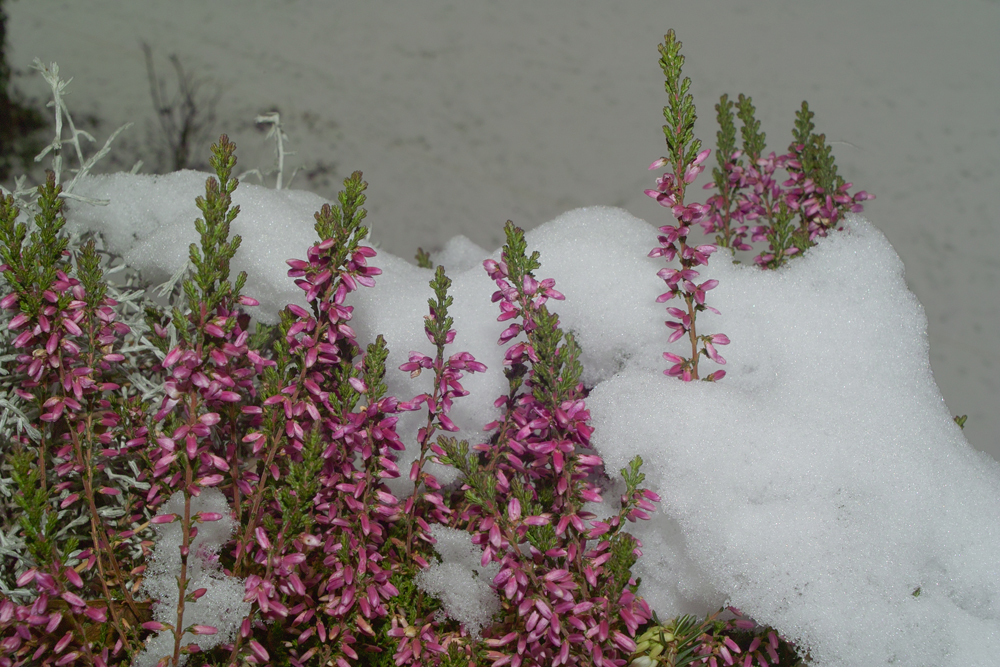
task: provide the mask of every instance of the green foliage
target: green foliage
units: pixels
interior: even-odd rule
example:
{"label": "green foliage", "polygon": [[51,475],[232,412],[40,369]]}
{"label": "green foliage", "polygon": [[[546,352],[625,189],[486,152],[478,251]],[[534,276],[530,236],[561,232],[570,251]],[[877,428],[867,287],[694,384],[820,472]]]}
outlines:
{"label": "green foliage", "polygon": [[[720,98],[720,103],[714,106],[717,113],[717,119],[720,129],[717,133],[717,143],[716,158],[720,167],[713,169],[713,175],[717,189],[721,191],[728,186],[728,179],[723,168],[736,150],[735,137],[736,128],[735,127],[733,109],[734,104],[724,93]],[[736,163],[742,165],[742,159]]]}
{"label": "green foliage", "polygon": [[434,267],[429,254],[422,248],[418,248],[415,258],[418,267],[422,268],[433,269]]}
{"label": "green foliage", "polygon": [[831,146],[827,144],[825,134],[815,134],[812,120],[814,113],[810,111],[807,102],[803,101],[800,109],[796,114],[796,120],[793,132],[793,142],[789,148],[789,152],[797,152],[803,174],[814,181],[826,194],[837,193],[846,182],[839,176]]}
{"label": "green foliage", "polygon": [[431,315],[425,317],[425,325],[432,338],[439,354],[443,354],[444,348],[447,343],[447,336],[453,324],[453,318],[448,315],[448,309],[453,303],[453,299],[447,292],[453,282],[447,277],[443,266],[438,266],[434,277],[430,283],[435,295],[434,299],[427,299]]}
{"label": "green foliage", "polygon": [[367,353],[364,357],[362,368],[362,378],[368,390],[366,396],[368,404],[373,404],[386,395],[388,389],[384,382],[386,367],[386,362],[389,353],[387,345],[383,335],[379,334],[374,342],[367,347]]}
{"label": "green foliage", "polygon": [[786,253],[789,249],[794,248],[798,249],[812,245],[808,238],[808,234],[803,232],[798,225],[792,224],[794,212],[789,209],[785,201],[780,200],[778,214],[770,218],[771,224],[767,231],[767,238],[770,248],[771,259],[764,262],[763,266],[769,269],[775,269],[784,264],[797,253]]}
{"label": "green foliage", "polygon": [[91,309],[96,308],[102,304],[107,292],[107,285],[104,279],[104,273],[101,267],[102,260],[96,249],[95,242],[91,239],[83,245],[77,258],[77,276],[86,292],[86,302]]}
{"label": "green foliage", "polygon": [[48,565],[58,557],[58,551],[55,536],[60,523],[60,516],[51,508],[50,491],[43,481],[44,473],[37,464],[37,458],[27,450],[10,453],[9,458],[12,465],[12,477],[18,489],[18,493],[13,500],[22,511],[19,521],[25,536],[25,543],[36,565]]}
{"label": "green foliage", "polygon": [[839,176],[831,146],[826,143],[824,134],[813,134],[804,146],[800,158],[802,165],[802,171],[827,193],[836,193],[845,183],[844,179]]}
{"label": "green foliage", "polygon": [[674,31],[670,29],[665,36],[663,44],[658,47],[661,57],[659,62],[665,76],[665,87],[668,97],[668,104],[662,109],[666,123],[663,128],[668,148],[669,156],[675,166],[692,163],[700,150],[701,146],[700,140],[694,139],[693,130],[697,117],[693,97],[689,92],[691,81],[689,77],[680,78],[685,58],[680,52],[682,43],[676,40]]}
{"label": "green foliage", "polygon": [[[0,258],[11,269],[3,275],[9,285],[20,295],[21,312],[31,316],[37,315],[44,306],[45,298],[39,286],[47,287],[56,280],[58,271],[69,271],[69,265],[64,256],[69,240],[60,233],[65,224],[65,219],[62,215],[63,201],[59,196],[62,190],[56,183],[53,172],[49,171],[45,183],[37,187],[39,212],[34,219],[35,227],[29,237],[27,224],[17,221],[19,211],[11,194],[0,199]],[[70,303],[71,295],[64,293],[58,296],[57,308],[63,309]]]}
{"label": "green foliage", "polygon": [[506,243],[503,248],[502,253],[507,264],[511,283],[516,286],[521,286],[524,276],[529,275],[534,277],[533,271],[541,267],[539,251],[533,251],[529,257],[527,253],[527,246],[523,230],[514,225],[512,221],[508,220],[504,228],[506,239]]}
{"label": "green foliage", "polygon": [[620,473],[627,485],[626,497],[635,492],[645,479],[645,475],[640,471],[643,461],[641,457],[637,455],[629,462],[629,467],[620,469]]}
{"label": "green foliage", "polygon": [[288,541],[300,535],[311,531],[313,524],[313,500],[320,488],[320,476],[325,460],[322,455],[327,445],[322,439],[319,428],[313,428],[303,441],[302,460],[289,465],[288,470],[283,477],[284,482],[275,493],[282,510],[283,532]]}
{"label": "green foliage", "polygon": [[344,182],[344,189],[338,195],[339,207],[324,205],[316,217],[315,229],[320,239],[334,239],[332,263],[337,266],[345,265],[367,234],[368,229],[360,224],[368,213],[363,207],[366,200],[364,193],[368,184],[362,180],[362,172],[356,170]]}
{"label": "green foliage", "polygon": [[816,126],[811,122],[815,114],[809,110],[807,101],[803,101],[800,110],[796,112],[796,119],[793,130],[793,142],[789,148],[789,152],[793,151],[797,145],[804,145],[808,143]]}
{"label": "green foliage", "polygon": [[738,116],[742,122],[741,133],[744,154],[751,164],[763,155],[766,145],[766,134],[760,131],[760,122],[754,118],[755,108],[752,104],[752,99],[740,94],[736,105]]}
{"label": "green foliage", "polygon": [[[720,129],[717,133],[717,149],[715,154],[718,166],[713,169],[713,179],[722,201],[719,205],[720,212],[723,222],[722,234],[715,237],[716,244],[722,247],[732,248],[730,225],[733,201],[733,187],[729,180],[729,173],[726,167],[736,150],[735,135],[736,131],[733,112],[733,103],[724,93],[720,98],[720,102],[715,105],[717,119]],[[737,158],[735,164],[740,167],[743,163],[742,158]]]}
{"label": "green foliage", "polygon": [[649,660],[638,660],[639,667],[650,667],[654,665],[662,665],[666,667],[688,667],[700,658],[694,653],[699,644],[698,639],[702,634],[708,621],[701,621],[693,615],[683,615],[661,624],[654,611],[653,618],[654,624],[637,638],[637,650],[633,657],[642,656]]}
{"label": "green foliage", "polygon": [[239,206],[232,206],[232,194],[238,185],[238,179],[230,177],[236,162],[235,145],[223,134],[218,143],[213,145],[210,163],[217,175],[217,179],[210,177],[206,183],[206,196],[196,198],[196,204],[205,217],[195,220],[195,227],[200,236],[200,244],[190,244],[190,259],[195,268],[193,279],[185,282],[184,288],[191,312],[197,312],[199,302],[204,302],[209,313],[227,299],[237,299],[246,281],[246,273],[242,272],[238,275],[235,286],[229,284],[230,263],[241,243],[241,237],[237,235],[229,238],[231,224],[239,212]]}

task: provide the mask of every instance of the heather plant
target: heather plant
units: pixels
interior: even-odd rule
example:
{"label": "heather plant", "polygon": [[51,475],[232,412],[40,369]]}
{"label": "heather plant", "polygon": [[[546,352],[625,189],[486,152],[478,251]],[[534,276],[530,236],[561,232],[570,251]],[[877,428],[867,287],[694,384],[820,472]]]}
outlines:
{"label": "heather plant", "polygon": [[[312,310],[289,305],[276,333],[262,326],[250,337],[243,274],[229,284],[229,263],[241,240],[228,234],[239,208],[232,206],[234,146],[223,136],[212,155],[218,179],[209,179],[196,226],[202,242],[191,247],[192,277],[182,284],[188,307],[167,314],[146,310],[164,389],[158,404],[132,394],[118,367],[126,358],[115,350],[127,328],[117,325],[91,244],[83,247],[74,277],[66,273],[61,205],[53,174],[39,195],[38,231],[22,252],[26,230],[9,195],[4,210],[5,273],[14,290],[3,305],[22,311],[14,319],[22,392],[43,425],[36,442],[22,436],[11,458],[24,512],[20,520],[31,564],[16,578],[30,605],[3,600],[3,646],[16,658],[3,663],[180,664],[196,654],[202,661],[357,664],[366,649],[377,653],[377,637],[396,639],[395,662],[446,664],[517,664],[541,651],[561,664],[594,654],[623,665],[636,629],[650,615],[627,572],[638,553],[634,540],[618,530],[624,518],[643,518],[656,496],[640,489],[639,460],[625,476],[629,490],[620,515],[585,528],[583,502],[601,500],[592,482],[600,457],[575,451],[589,444],[577,346],[543,305],[548,298],[561,298],[550,280],[534,281],[537,257],[525,257],[523,234],[509,225],[504,263],[489,267],[502,290],[501,321],[519,317],[500,337],[505,344],[523,330],[528,339],[508,349],[509,408],[493,444],[483,444],[483,465],[451,440],[430,440],[436,431],[455,432],[447,413],[453,399],[463,395],[461,373],[485,370],[467,352],[444,358],[444,347],[453,340],[445,271],[437,269],[425,332],[437,348],[436,359],[413,354],[403,371],[434,370],[433,390],[403,404],[384,394],[385,346],[381,337],[362,354],[351,328],[347,295],[379,273],[366,262],[375,252],[361,245],[364,183],[356,172],[345,184],[339,208],[324,207],[317,215],[318,244],[289,265]],[[470,530],[486,561],[497,560],[508,601],[504,622],[487,629],[482,643],[436,614],[434,601],[394,601],[414,574],[429,561],[430,524],[444,519]],[[417,433],[422,453],[410,473],[416,492],[403,509],[379,480],[397,475],[395,413],[427,404],[427,424]],[[233,640],[220,645],[202,610],[234,578],[244,584],[244,601],[252,603]],[[422,466],[431,451],[447,464],[449,448],[471,483],[454,512]],[[90,527],[87,543],[51,534],[72,510]],[[199,544],[228,541],[227,520],[238,526],[234,549],[220,553]],[[501,498],[476,470],[498,469]],[[139,593],[160,593],[154,614]],[[43,483],[55,472],[66,479],[54,490]],[[260,342],[273,338],[271,359],[258,352]],[[227,505],[200,501],[221,490]],[[503,278],[509,260],[520,290]],[[135,538],[154,529],[161,544]],[[125,387],[123,402],[112,406],[112,393]],[[84,337],[87,347],[63,340],[63,335]],[[586,550],[586,541],[608,534],[597,546]],[[563,631],[558,616],[573,611]]]}
{"label": "heather plant", "polygon": [[[769,247],[754,258],[754,262],[763,268],[775,269],[813,245],[816,238],[826,236],[830,229],[835,229],[841,216],[848,211],[859,212],[863,209],[861,202],[875,197],[864,191],[849,195],[850,184],[838,175],[832,152],[823,135],[814,133],[813,114],[804,100],[796,116],[792,142],[784,155],[764,154],[766,138],[756,118],[751,98],[740,94],[736,103],[737,116],[741,121],[742,148],[736,148],[733,102],[724,94],[715,108],[719,125],[717,159],[719,166],[713,170],[714,182],[704,186],[718,191],[705,202],[709,210],[700,222],[706,234],[716,233],[716,245],[734,250],[749,251],[754,247],[745,240],[749,233],[752,242],[767,241]],[[789,177],[780,183],[775,175],[778,169],[784,169]]]}
{"label": "heather plant", "polygon": [[[169,310],[146,298],[129,275],[117,288],[106,277],[117,270],[97,239],[68,236],[62,210],[77,178],[62,182],[62,148],[71,145],[85,174],[106,150],[86,159],[61,94],[65,86],[55,66],[40,67],[54,91],[57,137],[45,150],[54,168],[38,189],[4,193],[0,206],[1,309],[0,428],[0,667],[34,664],[71,665],[439,665],[446,667],[557,665],[793,665],[794,647],[733,609],[701,619],[686,615],[661,623],[640,595],[631,571],[642,550],[624,523],[648,519],[660,497],[645,487],[639,456],[621,471],[624,487],[617,513],[603,519],[585,508],[611,489],[601,457],[593,450],[579,346],[549,305],[564,298],[551,278],[539,279],[540,259],[510,222],[500,259],[483,262],[496,290],[508,391],[494,402],[501,413],[482,443],[460,440],[449,410],[466,392],[463,375],[487,370],[469,352],[448,352],[456,338],[446,269],[436,267],[424,328],[434,356],[412,352],[399,369],[430,387],[407,401],[387,394],[387,344],[381,336],[363,347],[352,326],[351,295],[379,276],[363,222],[366,184],[358,171],[347,178],[336,203],[315,213],[316,243],[287,265],[307,305],[287,305],[275,326],[250,325],[255,299],[243,294],[247,275],[229,276],[242,239],[233,235],[236,149],[224,134],[212,149],[211,166],[187,266],[168,283]],[[718,195],[704,205],[684,201],[708,154],[693,135],[695,114],[678,42],[671,31],[659,51],[669,100],[664,110],[668,154],[651,167],[670,167],[650,193],[675,216],[651,254],[681,264],[659,271],[669,288],[659,302],[678,298],[683,308],[670,308],[671,343],[688,336],[692,357],[664,354],[675,365],[665,373],[685,380],[722,378],[721,369],[699,377],[699,356],[724,364],[715,347],[729,342],[724,334],[699,334],[695,323],[716,280],[694,281],[717,246],[747,251],[746,235],[771,247],[756,263],[773,269],[834,227],[839,216],[870,196],[849,194],[804,104],[788,156],[761,158],[765,143],[748,97],[735,105],[743,125],[743,151],[737,151],[731,101],[719,101]],[[473,567],[496,601],[471,612],[460,610],[431,581],[458,550],[479,560]],[[418,452],[407,472],[413,493],[401,501],[384,482],[399,477],[400,413],[426,410],[415,437]],[[457,469],[459,483],[444,486],[428,469],[429,462]],[[716,245],[688,243],[694,222],[717,234]],[[281,188],[285,139],[274,117]],[[772,176],[778,166],[790,173],[782,189]]]}
{"label": "heather plant", "polygon": [[[741,124],[742,149],[737,149],[733,102],[724,94],[716,106],[718,124],[716,157],[719,166],[713,170],[713,182],[703,186],[718,191],[704,203],[685,203],[686,188],[703,171],[710,149],[700,151],[701,143],[693,134],[696,115],[689,78],[680,79],[684,59],[673,31],[669,31],[659,48],[668,101],[664,109],[667,155],[654,162],[649,169],[671,168],[645,193],[670,210],[677,224],[660,227],[659,245],[649,255],[679,260],[680,268],[663,268],[658,274],[670,288],[656,300],[661,303],[679,297],[683,307],[668,307],[671,344],[687,335],[691,345],[691,357],[665,351],[664,357],[673,364],[664,373],[687,381],[699,379],[699,360],[702,355],[721,365],[726,363],[715,347],[730,343],[726,334],[698,334],[697,315],[706,310],[719,313],[706,303],[706,292],[719,285],[713,278],[696,284],[697,266],[707,265],[709,256],[721,247],[736,251],[752,251],[751,242],[767,241],[768,247],[753,259],[762,268],[775,269],[814,244],[816,238],[826,236],[846,211],[861,212],[862,202],[875,197],[864,191],[849,195],[850,184],[840,177],[825,135],[814,133],[813,114],[804,100],[796,118],[792,141],[785,155],[765,154],[766,141],[750,98],[740,94],[734,108]],[[692,223],[699,223],[706,234],[716,233],[714,244],[691,245],[687,240]],[[703,378],[711,382],[723,378],[726,371],[717,370]],[[780,184],[775,175],[778,169],[784,169],[789,177]]]}

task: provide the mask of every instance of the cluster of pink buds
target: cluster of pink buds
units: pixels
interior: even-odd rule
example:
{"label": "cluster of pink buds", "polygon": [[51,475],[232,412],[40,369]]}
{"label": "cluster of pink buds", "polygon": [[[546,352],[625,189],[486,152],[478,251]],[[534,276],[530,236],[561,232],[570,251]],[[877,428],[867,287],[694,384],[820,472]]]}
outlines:
{"label": "cluster of pink buds", "polygon": [[[355,363],[361,351],[350,323],[354,309],[345,303],[346,296],[360,286],[371,286],[381,271],[366,262],[376,251],[358,244],[364,228],[353,228],[326,205],[317,216],[317,230],[324,240],[311,247],[305,260],[289,260],[289,274],[304,291],[311,310],[290,304],[282,320],[282,340],[277,379],[264,388],[262,424],[244,437],[264,459],[264,473],[299,488],[294,495],[285,490],[278,492],[282,502],[261,506],[259,493],[254,495],[248,526],[258,526],[240,542],[237,566],[256,573],[247,580],[247,599],[257,601],[253,612],[261,620],[246,623],[240,638],[249,638],[260,621],[284,623],[297,645],[288,653],[292,665],[301,665],[319,655],[323,661],[346,667],[358,659],[359,635],[376,636],[372,624],[389,613],[388,604],[399,592],[389,580],[393,569],[385,560],[389,527],[400,518],[399,502],[381,481],[399,476],[394,453],[405,448],[395,431],[397,411],[415,408],[400,403],[380,386],[386,352],[382,337]],[[346,183],[356,202],[365,186],[356,172]],[[263,527],[257,518],[264,510],[269,518]],[[296,521],[290,507],[306,519]]]}
{"label": "cluster of pink buds", "polygon": [[[843,211],[859,212],[863,210],[862,202],[875,197],[864,191],[849,195],[850,183],[843,183],[833,194],[828,194],[802,171],[799,156],[794,152],[778,156],[773,152],[746,165],[741,164],[742,151],[737,150],[723,166],[729,182],[730,199],[734,196],[732,211],[728,211],[728,219],[739,225],[731,227],[728,243],[733,249],[748,251],[754,248],[745,240],[749,232],[751,242],[772,242],[770,247],[753,258],[755,263],[765,268],[774,266],[780,252],[782,257],[789,257],[803,251],[801,241],[775,247],[773,237],[777,221],[784,212],[800,215],[802,239],[813,243],[817,237],[825,237],[830,229],[834,228]],[[721,194],[715,194],[707,200],[708,213],[700,222],[706,234],[726,231],[726,198]],[[775,176],[777,169],[785,169],[789,178],[780,183]],[[704,188],[712,188],[716,185],[709,183]]]}
{"label": "cluster of pink buds", "polygon": [[847,210],[857,213],[863,210],[862,201],[874,199],[874,195],[862,190],[852,195],[848,192],[853,183],[844,183],[831,192],[826,192],[803,170],[802,155],[805,145],[795,144],[783,163],[790,177],[781,184],[787,189],[785,196],[786,202],[791,210],[802,211],[810,241],[825,236],[829,230],[835,226],[842,212]]}
{"label": "cluster of pink buds", "polygon": [[[26,658],[33,664],[60,667],[81,660],[104,667],[109,663],[109,648],[105,647],[100,652],[88,642],[80,642],[74,632],[80,628],[83,622],[108,623],[107,605],[89,605],[75,590],[83,592],[84,582],[77,570],[54,561],[46,569],[30,568],[19,576],[16,583],[21,588],[33,585],[39,594],[30,605],[18,605],[7,599],[0,601],[0,636],[7,635],[0,643],[0,667],[12,667],[14,660],[23,664]],[[42,636],[59,637],[52,646],[42,643],[28,655],[23,651],[37,641],[36,632]],[[116,655],[121,649],[120,639],[114,649]],[[8,628],[14,631],[8,635]]]}

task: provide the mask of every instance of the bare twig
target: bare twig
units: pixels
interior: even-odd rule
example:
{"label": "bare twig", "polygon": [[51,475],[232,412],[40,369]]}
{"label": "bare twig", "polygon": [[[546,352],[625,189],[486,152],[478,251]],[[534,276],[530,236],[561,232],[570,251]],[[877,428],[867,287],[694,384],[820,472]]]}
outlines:
{"label": "bare twig", "polygon": [[163,135],[169,170],[174,171],[188,167],[193,144],[204,141],[216,121],[215,108],[222,92],[216,90],[215,95],[209,99],[199,94],[204,81],[193,77],[190,73],[185,71],[177,54],[171,54],[168,59],[175,70],[177,91],[173,96],[169,95],[166,83],[157,76],[155,69],[151,48],[147,42],[140,42],[146,64],[152,102]]}

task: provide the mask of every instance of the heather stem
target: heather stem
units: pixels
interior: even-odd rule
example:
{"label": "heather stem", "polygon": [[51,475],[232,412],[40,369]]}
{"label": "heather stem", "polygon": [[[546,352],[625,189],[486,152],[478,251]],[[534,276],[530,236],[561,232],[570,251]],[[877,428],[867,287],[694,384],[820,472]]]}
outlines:
{"label": "heather stem", "polygon": [[[191,489],[193,482],[193,474],[190,457],[184,455],[185,467],[185,485],[183,490],[185,502],[182,523],[181,567],[177,582],[179,591],[175,625],[173,630],[175,640],[172,664],[177,667],[180,658],[181,642],[184,632],[183,617],[184,613],[187,584],[187,567],[191,541]],[[194,426],[197,422],[197,410],[195,405],[191,405],[189,409],[189,426]],[[192,395],[192,404],[195,399]]]}
{"label": "heather stem", "polygon": [[[87,474],[83,477],[84,491],[88,504],[92,540],[98,553],[96,558],[101,586],[116,629],[127,650],[131,652],[131,645],[127,634],[122,625],[118,610],[115,605],[111,604],[112,596],[107,583],[107,575],[105,567],[105,558],[111,564],[114,571],[115,579],[119,584],[129,607],[135,618],[139,619],[140,615],[122,574],[116,557],[111,549],[106,527],[98,526],[99,519],[93,488],[93,468],[89,448],[87,455],[84,455],[82,445],[75,429],[70,425],[68,429],[72,437],[78,465],[85,469]],[[86,432],[91,432],[90,416],[87,417]]]}

